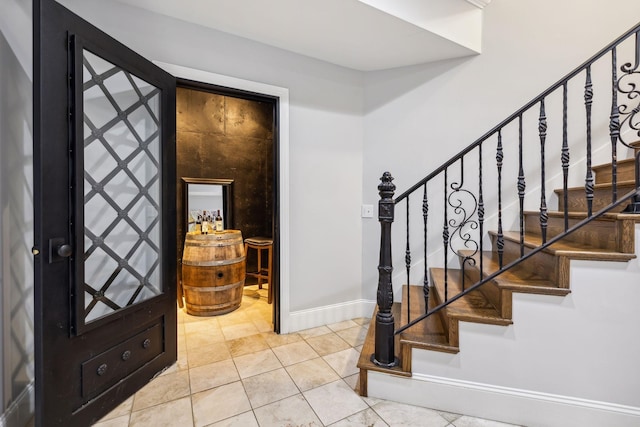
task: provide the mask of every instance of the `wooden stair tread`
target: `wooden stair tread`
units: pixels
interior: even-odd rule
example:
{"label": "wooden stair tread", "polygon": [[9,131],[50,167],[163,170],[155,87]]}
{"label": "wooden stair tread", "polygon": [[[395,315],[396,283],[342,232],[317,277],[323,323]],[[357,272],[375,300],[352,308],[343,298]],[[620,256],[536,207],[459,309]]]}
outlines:
{"label": "wooden stair tread", "polygon": [[[449,305],[445,308],[447,316],[460,320],[481,323],[500,325],[508,325],[512,323],[512,320],[503,318],[498,311],[479,290],[475,290]],[[432,284],[435,290],[436,297],[440,303],[444,302],[445,273],[443,268],[430,268],[432,280]],[[447,273],[448,293],[449,298],[453,297],[462,291],[462,274],[460,270],[448,269]]]}
{"label": "wooden stair tread", "polygon": [[[616,161],[616,165],[621,165],[634,164],[635,160],[634,158],[629,158],[625,159],[621,159]],[[605,163],[607,164],[602,164],[594,166],[593,165],[591,169],[594,171],[610,168],[611,168],[612,164],[613,163]]]}
{"label": "wooden stair tread", "polygon": [[[564,296],[570,293],[569,289],[562,288],[558,287],[555,283],[541,276],[534,271],[519,264],[504,272],[493,279],[497,286],[501,288],[523,293],[529,293]],[[480,256],[482,256],[483,262],[483,278],[499,270],[499,258],[496,252],[490,251],[486,251],[472,255],[473,251],[461,250],[459,252],[462,257],[467,257],[471,256],[475,261],[475,266],[468,266],[466,267],[480,269]]]}
{"label": "wooden stair tread", "polygon": [[[593,218],[577,229],[562,238],[565,243],[569,241],[612,252],[635,253],[635,243],[631,236],[634,223],[640,221],[640,215],[609,212],[599,217]],[[548,240],[565,232],[565,220],[563,212],[549,212],[546,231]],[[524,213],[525,219],[525,229],[527,234],[541,236],[542,230],[540,224],[540,217],[539,213],[528,211]],[[582,212],[567,213],[568,228],[571,228],[587,218],[587,214]]]}
{"label": "wooden stair tread", "polygon": [[[401,333],[401,344],[423,349],[429,349],[452,353],[460,352],[458,347],[449,345],[448,339],[448,335],[442,323],[442,317],[437,313],[432,315]],[[409,323],[408,312],[408,307],[410,306],[411,320],[415,319],[425,313],[425,302],[422,286],[409,286],[403,285],[403,291],[402,306],[400,324],[403,325]],[[430,296],[428,301],[430,310],[436,306],[435,298]],[[408,291],[410,296],[410,304],[407,304],[407,295]]]}
{"label": "wooden stair tread", "polygon": [[[640,222],[640,216],[636,214],[608,212],[593,220],[598,221],[608,221],[627,220],[625,219],[634,220]],[[579,211],[568,211],[567,215],[569,219],[586,219],[588,216],[587,212]],[[564,218],[564,211],[548,211],[547,213],[549,217]],[[541,213],[538,211],[530,211],[526,210],[528,211],[524,211],[524,215],[532,215],[537,216]]]}
{"label": "wooden stair tread", "polygon": [[[636,254],[617,252],[606,250],[590,245],[568,241],[560,240],[542,251],[555,256],[566,256],[573,259],[613,261],[628,261],[635,258]],[[541,236],[530,234],[526,234],[524,238],[524,243],[525,247],[532,249],[542,245],[542,240]],[[520,240],[520,232],[508,231],[503,233],[505,239],[519,244]],[[497,235],[494,231],[490,231],[490,234]]]}
{"label": "wooden stair tread", "polygon": [[[624,192],[629,192],[635,188],[635,180],[626,180],[624,181],[618,181],[617,183],[618,193],[621,196],[625,194],[620,192],[620,189],[623,188],[628,190]],[[612,187],[612,183],[601,183],[599,184],[594,184],[594,190],[598,190],[609,189]],[[584,192],[585,188],[583,185],[578,187],[568,187],[566,191],[573,192],[580,191]],[[565,191],[561,188],[554,189],[555,194],[561,195]]]}
{"label": "wooden stair tread", "polygon": [[[635,158],[617,160],[616,165],[616,181],[635,180]],[[592,170],[595,174],[595,182],[598,184],[612,183],[613,177],[613,163],[607,163],[602,165],[592,166]]]}
{"label": "wooden stair tread", "polygon": [[[402,371],[401,362],[399,365],[392,368],[387,368],[377,365],[371,361],[371,355],[375,353],[375,337],[376,315],[378,312],[377,304],[372,316],[365,341],[358,360],[357,367],[362,370],[368,370],[392,374],[402,376],[411,376],[411,372]],[[399,325],[400,309],[400,303],[394,303],[392,307],[392,312],[395,322],[395,329],[398,329]],[[395,344],[396,350],[396,354],[399,354],[399,338],[397,335]]]}

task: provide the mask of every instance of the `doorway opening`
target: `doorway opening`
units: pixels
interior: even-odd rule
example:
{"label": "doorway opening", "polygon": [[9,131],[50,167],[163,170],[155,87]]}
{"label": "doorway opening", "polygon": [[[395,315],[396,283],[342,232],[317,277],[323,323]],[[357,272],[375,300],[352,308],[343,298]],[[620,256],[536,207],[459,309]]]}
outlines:
{"label": "doorway opening", "polygon": [[[184,79],[178,79],[176,94],[177,132],[176,139],[177,226],[178,276],[178,303],[181,308],[186,301],[188,306],[192,306],[188,300],[192,294],[182,292],[182,272],[180,266],[191,214],[203,211],[189,209],[189,188],[206,189],[209,182],[212,194],[220,190],[219,207],[212,202],[206,209],[215,216],[218,210],[222,212],[225,228],[239,231],[244,239],[258,237],[264,237],[273,240],[271,275],[270,283],[258,286],[255,278],[247,276],[244,291],[245,295],[252,292],[258,300],[270,300],[273,331],[280,332],[280,280],[278,191],[279,187],[278,98]],[[268,261],[263,251],[251,251],[247,256],[247,271],[257,271],[258,256],[262,256],[262,266],[267,265]],[[268,292],[272,298],[267,298]]]}

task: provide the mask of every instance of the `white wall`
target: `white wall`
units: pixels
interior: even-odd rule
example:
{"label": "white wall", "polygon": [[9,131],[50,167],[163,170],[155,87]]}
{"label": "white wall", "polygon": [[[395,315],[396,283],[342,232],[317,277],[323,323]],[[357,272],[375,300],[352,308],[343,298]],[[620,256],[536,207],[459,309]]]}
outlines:
{"label": "white wall", "polygon": [[[637,23],[640,19],[640,3],[635,0],[596,1],[566,0],[559,2],[555,0],[493,0],[484,10],[483,53],[476,57],[443,61],[436,63],[365,74],[365,142],[363,154],[363,203],[378,204],[377,186],[382,172],[389,170],[394,177],[398,195],[417,181],[479,137]],[[375,299],[380,228],[376,219],[363,223],[363,298]],[[396,274],[403,266],[404,248],[393,249]],[[584,123],[584,105],[578,104],[574,114],[583,114],[579,119]],[[556,131],[558,124],[549,121],[549,132]],[[494,151],[486,150],[485,159],[495,158]],[[400,234],[402,222],[396,221],[394,228]],[[603,121],[600,130],[605,130],[609,122]],[[579,155],[572,155],[572,163],[578,159]],[[536,185],[529,180],[527,189]],[[600,92],[595,97],[607,97]],[[601,144],[609,140],[597,139]]]}
{"label": "white wall", "polygon": [[32,66],[31,1],[19,0],[1,0],[0,5],[0,115],[0,332],[0,377],[2,385],[0,389],[0,426],[24,425],[33,413],[32,395],[34,374],[33,369],[33,264],[31,250],[33,243],[33,218],[32,135],[33,131],[32,114]]}
{"label": "white wall", "polygon": [[290,99],[290,248],[291,282],[290,305],[292,312],[360,299],[361,294],[361,227],[360,212],[362,180],[363,110],[362,73],[335,66],[237,37],[109,1],[80,1],[66,0],[63,4],[149,59],[290,89]]}

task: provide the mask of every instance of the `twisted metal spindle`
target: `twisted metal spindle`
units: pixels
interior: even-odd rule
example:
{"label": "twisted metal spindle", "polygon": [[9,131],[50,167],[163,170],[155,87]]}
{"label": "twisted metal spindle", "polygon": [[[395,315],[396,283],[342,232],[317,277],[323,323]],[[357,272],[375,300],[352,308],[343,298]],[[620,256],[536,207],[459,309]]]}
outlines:
{"label": "twisted metal spindle", "polygon": [[448,221],[447,198],[448,169],[446,167],[444,170],[444,219],[443,232],[442,236],[443,238],[444,260],[444,301],[446,302],[448,299],[448,246],[450,234],[449,235]]}
{"label": "twisted metal spindle", "polygon": [[591,66],[586,66],[586,79],[584,95],[586,114],[587,153],[587,158],[585,187],[588,217],[592,216],[592,210],[594,194],[594,182],[592,170],[592,151],[591,118],[592,110],[593,88],[591,76]]}
{"label": "twisted metal spindle", "polygon": [[563,134],[561,154],[561,158],[563,174],[563,191],[564,231],[568,230],[569,226],[568,203],[568,177],[570,158],[568,143],[568,125],[567,102],[567,84],[566,81],[563,85]]}
{"label": "twisted metal spindle", "polygon": [[485,214],[485,209],[483,195],[483,171],[482,148],[482,142],[479,147],[479,183],[478,212],[479,234],[479,253],[480,275],[480,279],[482,279],[483,271],[483,233],[483,229]]}
{"label": "twisted metal spindle", "polygon": [[519,116],[519,128],[518,132],[519,142],[519,168],[517,184],[519,201],[519,219],[520,241],[520,256],[524,256],[524,199],[526,186],[523,165],[523,118],[521,113]]}
{"label": "twisted metal spindle", "polygon": [[502,169],[504,156],[503,151],[501,128],[498,132],[498,140],[496,154],[496,159],[498,174],[497,180],[498,182],[498,221],[497,240],[496,244],[500,270],[503,266],[504,242],[502,215]]}
{"label": "twisted metal spindle", "polygon": [[618,95],[618,90],[617,86],[618,82],[617,71],[617,52],[615,46],[612,50],[612,102],[609,128],[610,134],[612,159],[611,163],[612,173],[612,202],[617,201],[617,144],[620,133],[619,111],[617,95]]}
{"label": "twisted metal spindle", "polygon": [[429,285],[428,264],[428,247],[427,240],[428,230],[427,226],[428,222],[428,212],[429,208],[428,203],[427,188],[427,184],[425,181],[424,187],[423,202],[422,207],[424,227],[424,269],[423,292],[425,304],[425,313],[429,312],[428,311]]}
{"label": "twisted metal spindle", "polygon": [[546,199],[545,179],[545,149],[547,125],[545,110],[545,103],[543,98],[540,103],[540,110],[538,130],[539,130],[541,162],[541,191],[540,214],[539,218],[541,231],[542,243],[546,243],[548,218]]}
{"label": "twisted metal spindle", "polygon": [[410,196],[407,196],[406,201],[406,240],[405,261],[407,284],[407,323],[411,322],[411,317],[410,290],[410,276],[411,262],[410,239]]}

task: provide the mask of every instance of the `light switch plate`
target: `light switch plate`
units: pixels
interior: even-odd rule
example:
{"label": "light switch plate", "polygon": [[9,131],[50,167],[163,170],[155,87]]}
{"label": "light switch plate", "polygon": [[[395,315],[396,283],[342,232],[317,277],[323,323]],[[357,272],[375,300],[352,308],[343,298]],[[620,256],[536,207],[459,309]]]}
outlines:
{"label": "light switch plate", "polygon": [[361,214],[362,218],[372,218],[373,216],[373,205],[368,205],[364,204],[362,205]]}

